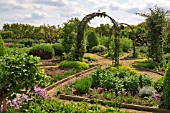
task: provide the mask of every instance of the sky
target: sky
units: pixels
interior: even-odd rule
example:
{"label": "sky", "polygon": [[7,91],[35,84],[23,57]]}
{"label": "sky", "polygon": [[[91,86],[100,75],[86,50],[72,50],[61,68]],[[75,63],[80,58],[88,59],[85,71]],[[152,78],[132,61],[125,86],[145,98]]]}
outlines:
{"label": "sky", "polygon": [[[110,16],[118,22],[123,23],[121,22],[126,23],[132,25],[136,25],[140,23],[141,22],[145,21],[145,18],[135,14],[136,13],[145,13],[149,12],[149,8],[154,8],[155,5],[162,8],[166,10],[170,10],[170,0],[0,0],[0,29],[2,29],[3,24],[6,23],[12,24],[13,23],[18,23],[29,24],[37,26],[44,24],[54,25],[58,25],[62,26],[64,22],[66,22],[70,19],[76,17],[77,17],[81,20],[86,15],[94,12],[98,12],[100,9],[100,12],[106,12],[106,14]],[[90,21],[90,26],[96,27],[103,23],[104,24],[109,23],[107,24],[111,24],[107,18],[102,18],[96,17],[96,18]]]}

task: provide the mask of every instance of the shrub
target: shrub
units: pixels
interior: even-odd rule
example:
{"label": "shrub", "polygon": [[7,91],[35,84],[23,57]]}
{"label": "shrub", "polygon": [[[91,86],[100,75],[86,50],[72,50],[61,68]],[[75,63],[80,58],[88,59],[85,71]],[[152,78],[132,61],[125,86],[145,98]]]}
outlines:
{"label": "shrub", "polygon": [[62,61],[59,65],[59,67],[73,68],[79,69],[82,70],[80,69],[85,69],[89,68],[88,64],[84,63],[86,62],[75,61],[71,61],[66,60]]}
{"label": "shrub", "polygon": [[[25,54],[19,53],[14,54],[16,55],[6,55],[1,59],[0,60],[0,93],[1,97],[9,97],[14,93],[21,93],[19,89],[23,89],[34,88],[34,85],[43,86],[44,88],[47,84],[47,78],[45,75],[43,70],[39,68],[40,64],[39,60],[37,57],[29,56]],[[8,84],[7,82],[8,80]],[[4,91],[5,89],[5,93]]]}
{"label": "shrub", "polygon": [[139,82],[139,84],[141,88],[145,86],[151,86],[152,81],[152,77],[151,79],[148,75],[144,74],[145,75],[140,74],[139,77],[140,84]]}
{"label": "shrub", "polygon": [[45,44],[41,44],[43,45],[39,45],[35,46],[31,49],[30,50],[28,54],[31,55],[40,57],[42,59],[51,59],[54,55],[54,49],[50,46],[52,45]]}
{"label": "shrub", "polygon": [[163,91],[163,87],[164,77],[161,77],[161,78],[154,82],[153,85],[155,89],[159,92],[162,92]]}
{"label": "shrub", "polygon": [[95,46],[93,47],[92,48],[92,52],[95,53],[100,52],[100,50],[99,46]]}
{"label": "shrub", "polygon": [[34,40],[30,39],[23,39],[19,41],[20,44],[24,44],[25,47],[32,47],[32,46],[34,42]]}
{"label": "shrub", "polygon": [[88,52],[91,51],[94,46],[98,46],[99,44],[99,40],[95,32],[90,32],[87,37],[87,47],[86,47]]}
{"label": "shrub", "polygon": [[133,43],[131,42],[133,41],[127,38],[121,38],[121,40],[120,49],[124,52],[129,52],[132,47]]}
{"label": "shrub", "polygon": [[92,49],[93,54],[94,53],[99,52],[105,52],[107,49],[108,48],[102,45],[97,45],[99,46],[94,46]]}
{"label": "shrub", "polygon": [[64,50],[62,45],[60,43],[56,43],[52,45],[53,50],[54,48],[55,54],[56,55],[60,55],[61,56]]}
{"label": "shrub", "polygon": [[168,64],[168,67],[164,76],[163,90],[163,107],[167,109],[170,109],[170,86],[169,88],[170,84],[170,61]]}
{"label": "shrub", "polygon": [[155,91],[154,87],[150,86],[146,86],[142,87],[139,91],[139,96],[144,97],[148,97],[154,95],[155,95],[156,89]]}
{"label": "shrub", "polygon": [[87,93],[90,89],[92,84],[92,81],[90,77],[86,77],[82,79],[77,81],[75,85],[76,89],[76,91],[77,91],[83,94]]}
{"label": "shrub", "polygon": [[94,61],[94,57],[89,55],[84,55],[84,57],[83,58],[88,60],[89,61]]}
{"label": "shrub", "polygon": [[1,36],[0,37],[0,56],[4,56],[6,52],[5,48],[4,43]]}

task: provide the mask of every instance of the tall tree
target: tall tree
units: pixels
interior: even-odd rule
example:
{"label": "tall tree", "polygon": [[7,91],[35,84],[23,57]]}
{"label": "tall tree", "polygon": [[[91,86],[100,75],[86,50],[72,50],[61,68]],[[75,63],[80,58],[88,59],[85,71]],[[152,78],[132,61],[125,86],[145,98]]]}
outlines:
{"label": "tall tree", "polygon": [[166,19],[165,17],[167,12],[164,11],[164,9],[159,8],[155,6],[154,9],[150,9],[150,13],[146,14],[141,14],[140,12],[140,15],[146,17],[146,22],[148,30],[148,36],[147,34],[148,40],[148,47],[149,57],[151,57],[154,61],[159,62],[162,60],[163,50],[163,32],[165,20]]}

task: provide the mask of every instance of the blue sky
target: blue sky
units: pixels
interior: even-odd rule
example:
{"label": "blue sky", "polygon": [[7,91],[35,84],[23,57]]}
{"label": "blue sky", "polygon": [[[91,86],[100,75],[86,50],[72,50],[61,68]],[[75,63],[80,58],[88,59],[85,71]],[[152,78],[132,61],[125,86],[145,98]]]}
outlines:
{"label": "blue sky", "polygon": [[[101,12],[105,12],[114,19],[119,22],[124,22],[129,24],[133,24],[135,25],[145,20],[145,18],[144,18],[134,14],[137,12],[143,12],[147,13],[149,10],[149,8],[153,8],[156,5],[169,11],[170,7],[170,0],[0,0],[0,28],[2,28],[3,24],[6,23],[18,23],[31,24],[36,26],[44,24],[56,25],[60,25],[60,26],[69,19],[74,17],[78,17],[80,20],[86,15],[90,13],[96,12],[101,9]],[[107,23],[111,24],[107,18],[99,18],[97,17],[89,23],[92,26],[97,26],[102,23]]]}

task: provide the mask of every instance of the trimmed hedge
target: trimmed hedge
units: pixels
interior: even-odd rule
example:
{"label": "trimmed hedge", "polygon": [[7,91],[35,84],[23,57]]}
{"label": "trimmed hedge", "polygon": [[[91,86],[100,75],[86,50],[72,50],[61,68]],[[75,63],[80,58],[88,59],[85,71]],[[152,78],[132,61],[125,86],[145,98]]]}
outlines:
{"label": "trimmed hedge", "polygon": [[54,55],[54,49],[50,46],[52,45],[46,44],[43,44],[35,46],[31,49],[30,50],[28,54],[31,55],[40,57],[42,59],[51,59]]}
{"label": "trimmed hedge", "polygon": [[75,61],[71,61],[66,60],[62,61],[59,65],[59,67],[73,68],[78,69],[85,69],[89,68],[88,64],[84,63],[86,62]]}
{"label": "trimmed hedge", "polygon": [[63,47],[60,43],[56,43],[52,45],[53,50],[54,48],[55,55],[60,55],[61,56],[64,51],[64,48]]}

